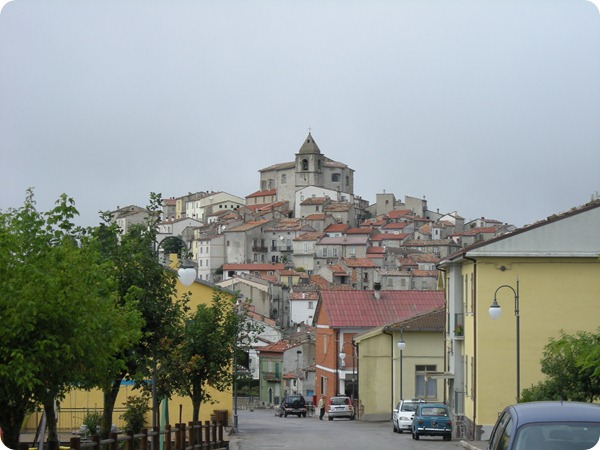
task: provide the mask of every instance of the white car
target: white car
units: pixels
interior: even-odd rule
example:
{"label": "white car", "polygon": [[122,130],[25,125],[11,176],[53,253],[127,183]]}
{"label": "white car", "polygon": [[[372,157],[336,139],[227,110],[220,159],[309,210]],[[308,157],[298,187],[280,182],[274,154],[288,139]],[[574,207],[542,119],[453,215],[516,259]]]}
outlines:
{"label": "white car", "polygon": [[416,398],[409,400],[400,400],[397,406],[393,411],[392,415],[393,431],[401,433],[404,431],[411,431],[413,417],[419,403],[423,403],[426,401]]}

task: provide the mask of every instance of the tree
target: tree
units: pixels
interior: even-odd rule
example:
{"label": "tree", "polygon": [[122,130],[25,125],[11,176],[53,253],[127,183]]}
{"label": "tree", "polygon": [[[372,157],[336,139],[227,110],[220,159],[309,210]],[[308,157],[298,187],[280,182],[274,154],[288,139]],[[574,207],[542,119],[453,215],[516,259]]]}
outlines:
{"label": "tree", "polygon": [[113,355],[139,337],[139,315],[125,306],[116,308],[109,267],[99,257],[95,239],[73,224],[72,220],[78,213],[71,198],[62,195],[52,210],[46,213],[36,211],[33,191],[28,189],[24,206],[18,209],[12,209],[0,215],[0,315],[2,319],[0,330],[0,424],[5,434],[5,442],[10,447],[17,448],[20,428],[27,414],[37,405],[43,405],[48,427],[48,445],[50,450],[57,449],[59,442],[56,428],[55,403],[75,386],[90,387],[104,382],[109,368],[114,364]]}
{"label": "tree", "polygon": [[581,331],[571,335],[561,332],[559,339],[550,339],[544,350],[541,362],[541,370],[546,375],[547,379],[523,391],[521,401],[548,400],[563,400],[592,402],[600,397],[600,374],[598,368],[598,349],[600,345],[600,329],[595,333]]}
{"label": "tree", "polygon": [[260,329],[260,325],[248,319],[249,302],[237,303],[237,296],[222,291],[214,290],[211,305],[200,304],[185,324],[180,342],[176,350],[176,357],[172,359],[174,366],[170,371],[175,391],[191,399],[193,410],[192,420],[198,421],[201,404],[213,402],[209,387],[221,392],[231,388],[233,381],[232,363],[235,352],[241,353],[244,349],[238,344],[251,345]]}
{"label": "tree", "polygon": [[157,386],[156,380],[149,384],[147,380],[156,378],[162,361],[168,358],[171,351],[170,344],[179,332],[183,316],[186,310],[186,299],[178,300],[176,294],[176,275],[171,271],[167,270],[159,263],[156,248],[157,226],[160,219],[160,211],[162,207],[162,199],[160,194],[151,193],[146,224],[132,225],[125,234],[111,221],[110,213],[106,212],[101,215],[105,223],[97,229],[97,236],[101,240],[103,254],[106,260],[110,262],[116,281],[116,289],[117,303],[121,305],[134,304],[143,319],[142,336],[138,342],[114,355],[121,364],[115,365],[110,383],[103,386],[104,406],[101,435],[107,438],[110,431],[115,404],[123,379],[135,380],[136,387],[147,391]]}

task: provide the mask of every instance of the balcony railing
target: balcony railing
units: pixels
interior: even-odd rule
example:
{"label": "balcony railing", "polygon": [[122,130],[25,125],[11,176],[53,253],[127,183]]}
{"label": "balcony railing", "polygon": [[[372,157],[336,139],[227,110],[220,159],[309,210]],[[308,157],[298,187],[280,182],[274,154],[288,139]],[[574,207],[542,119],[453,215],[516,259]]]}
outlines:
{"label": "balcony railing", "polygon": [[277,372],[266,372],[265,374],[264,372],[265,379],[268,381],[281,381],[281,373]]}

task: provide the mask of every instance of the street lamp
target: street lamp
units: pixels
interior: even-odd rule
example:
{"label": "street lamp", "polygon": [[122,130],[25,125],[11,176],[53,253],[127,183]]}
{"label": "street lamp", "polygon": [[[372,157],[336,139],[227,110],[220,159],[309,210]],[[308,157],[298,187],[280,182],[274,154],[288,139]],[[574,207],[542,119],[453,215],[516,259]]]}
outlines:
{"label": "street lamp", "polygon": [[509,285],[503,285],[497,288],[494,294],[494,298],[489,310],[489,315],[493,320],[497,320],[501,314],[501,308],[497,301],[496,295],[499,290],[503,288],[508,288],[514,293],[515,307],[514,311],[516,320],[516,400],[518,403],[520,396],[520,323],[519,300],[519,280],[517,276],[516,283],[516,290]]}
{"label": "street lamp", "polygon": [[400,382],[400,400],[404,399],[403,398],[403,351],[405,348],[406,344],[403,339],[402,336],[402,331],[401,334],[400,340],[397,345],[400,352],[399,362],[400,366],[399,378]]}

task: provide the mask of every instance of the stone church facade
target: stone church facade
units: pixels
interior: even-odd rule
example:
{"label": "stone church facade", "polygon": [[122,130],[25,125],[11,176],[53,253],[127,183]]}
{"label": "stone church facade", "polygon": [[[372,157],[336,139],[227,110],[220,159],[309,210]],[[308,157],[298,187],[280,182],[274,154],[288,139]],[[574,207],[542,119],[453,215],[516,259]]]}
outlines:
{"label": "stone church facade", "polygon": [[310,132],[295,157],[295,161],[277,164],[265,168],[260,170],[260,191],[277,190],[277,201],[288,201],[290,209],[294,210],[296,198],[296,191],[311,186],[321,187],[327,190],[353,195],[354,189],[354,171],[345,164],[333,160],[322,154]]}

